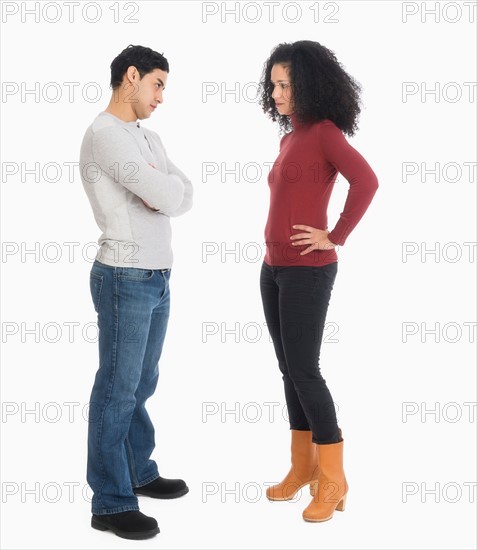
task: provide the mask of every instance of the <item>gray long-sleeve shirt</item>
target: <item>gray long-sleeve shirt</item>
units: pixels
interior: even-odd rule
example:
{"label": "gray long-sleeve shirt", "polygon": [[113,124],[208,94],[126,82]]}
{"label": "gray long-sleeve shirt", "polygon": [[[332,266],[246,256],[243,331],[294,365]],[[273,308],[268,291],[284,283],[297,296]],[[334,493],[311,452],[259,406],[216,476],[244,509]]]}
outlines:
{"label": "gray long-sleeve shirt", "polygon": [[[173,260],[170,217],[183,214],[192,208],[193,190],[191,182],[169,159],[159,136],[156,132],[140,126],[139,122],[125,122],[110,113],[104,111],[99,113],[91,125],[87,128],[81,145],[79,166],[83,185],[93,210],[94,217],[102,233],[98,240],[99,248],[96,259],[102,263],[118,267],[134,267],[146,269],[164,269],[172,267]],[[154,211],[143,203],[143,199],[159,212]]]}

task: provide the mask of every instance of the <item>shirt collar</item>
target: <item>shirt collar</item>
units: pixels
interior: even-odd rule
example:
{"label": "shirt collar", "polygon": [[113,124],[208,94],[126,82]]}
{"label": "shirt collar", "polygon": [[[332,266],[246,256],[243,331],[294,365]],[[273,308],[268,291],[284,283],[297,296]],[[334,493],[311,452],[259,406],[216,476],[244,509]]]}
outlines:
{"label": "shirt collar", "polygon": [[295,130],[305,125],[304,124],[304,123],[300,121],[299,120],[297,114],[293,113],[289,116],[289,117],[293,126],[293,127]]}
{"label": "shirt collar", "polygon": [[102,111],[101,113],[100,111],[100,115],[105,115],[110,116],[114,118],[121,123],[129,127],[135,127],[140,128],[140,122],[139,120],[135,121],[127,121],[129,122],[124,121],[118,117],[106,111]]}

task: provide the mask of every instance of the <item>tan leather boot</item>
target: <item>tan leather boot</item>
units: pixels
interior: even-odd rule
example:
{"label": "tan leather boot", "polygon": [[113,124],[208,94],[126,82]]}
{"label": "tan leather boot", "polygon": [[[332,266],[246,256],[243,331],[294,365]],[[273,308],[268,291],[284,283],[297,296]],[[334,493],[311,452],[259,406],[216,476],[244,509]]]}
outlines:
{"label": "tan leather boot", "polygon": [[317,445],[312,442],[312,431],[291,430],[291,466],[290,470],[284,479],[277,485],[268,488],[266,492],[267,499],[275,501],[283,501],[293,499],[297,492],[306,485],[318,480],[319,465],[317,459]]}
{"label": "tan leather boot", "polygon": [[335,510],[344,511],[347,497],[348,487],[343,468],[343,439],[341,442],[332,444],[316,445],[318,449],[318,458],[320,466],[318,481],[313,483],[311,487],[311,493],[315,496],[303,513],[303,520],[313,522],[322,522],[331,519]]}

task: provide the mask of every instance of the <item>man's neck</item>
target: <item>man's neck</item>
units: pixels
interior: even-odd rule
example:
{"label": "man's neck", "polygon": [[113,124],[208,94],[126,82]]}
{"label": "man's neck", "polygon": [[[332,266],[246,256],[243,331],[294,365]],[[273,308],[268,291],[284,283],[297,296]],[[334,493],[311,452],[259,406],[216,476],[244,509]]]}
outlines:
{"label": "man's neck", "polygon": [[133,122],[137,121],[137,117],[131,107],[119,97],[117,101],[113,96],[108,106],[105,111],[115,116],[121,120],[125,122]]}

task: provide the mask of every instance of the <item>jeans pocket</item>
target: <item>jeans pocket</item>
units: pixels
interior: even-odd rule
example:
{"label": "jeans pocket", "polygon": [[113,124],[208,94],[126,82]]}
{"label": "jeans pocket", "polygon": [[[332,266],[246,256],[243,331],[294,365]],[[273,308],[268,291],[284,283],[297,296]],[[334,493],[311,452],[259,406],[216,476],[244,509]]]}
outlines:
{"label": "jeans pocket", "polygon": [[170,284],[169,286],[170,280],[171,271],[170,269],[168,270],[163,270],[162,269],[161,274],[163,278],[163,289],[160,298],[163,299],[166,295],[170,293]]}
{"label": "jeans pocket", "polygon": [[337,273],[338,267],[338,262],[332,262],[334,263],[326,264],[323,266],[317,266],[312,268],[312,270],[314,281],[314,291],[318,290],[322,291],[326,290],[331,293],[333,289]]}
{"label": "jeans pocket", "polygon": [[134,268],[125,267],[119,268],[118,279],[121,281],[145,282],[153,278],[154,274],[154,270],[152,269]]}
{"label": "jeans pocket", "polygon": [[99,310],[99,306],[101,297],[101,293],[104,279],[104,276],[94,272],[90,272],[90,290],[95,311],[98,312]]}

